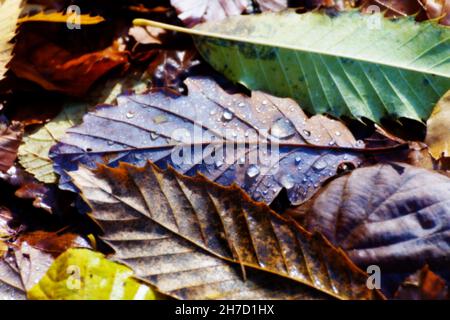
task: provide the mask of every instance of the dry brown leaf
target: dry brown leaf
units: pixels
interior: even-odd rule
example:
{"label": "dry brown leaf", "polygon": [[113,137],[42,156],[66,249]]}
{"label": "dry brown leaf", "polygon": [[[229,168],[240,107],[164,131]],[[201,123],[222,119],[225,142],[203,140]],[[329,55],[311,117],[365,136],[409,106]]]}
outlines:
{"label": "dry brown leaf", "polygon": [[395,295],[395,299],[406,300],[443,300],[450,299],[449,290],[444,280],[430,270],[428,266],[425,267],[408,277],[399,288]]}
{"label": "dry brown leaf", "polygon": [[[139,277],[146,279],[164,293],[179,298],[195,299],[202,298],[239,299],[272,298],[314,298],[369,299],[380,298],[379,293],[366,287],[366,275],[352,264],[340,250],[333,247],[319,234],[310,234],[292,220],[287,220],[273,212],[266,204],[253,202],[238,186],[222,187],[199,175],[192,178],[178,174],[174,169],[163,171],[151,163],[142,168],[123,163],[117,168],[101,167],[93,172],[82,166],[78,171],[71,173],[71,177],[92,209],[92,216],[105,231],[103,238],[116,252],[115,257],[131,266]],[[275,283],[279,290],[272,290]]]}

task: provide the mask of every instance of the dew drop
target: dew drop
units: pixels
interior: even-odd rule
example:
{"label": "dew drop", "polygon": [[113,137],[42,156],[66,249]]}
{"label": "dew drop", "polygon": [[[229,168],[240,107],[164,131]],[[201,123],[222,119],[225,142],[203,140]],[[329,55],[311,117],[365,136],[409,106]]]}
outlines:
{"label": "dew drop", "polygon": [[295,129],[293,125],[288,119],[284,118],[278,118],[280,119],[276,120],[270,129],[270,134],[275,137],[281,139],[286,139],[293,136],[295,133]]}
{"label": "dew drop", "polygon": [[296,156],[295,159],[296,164],[299,164],[302,160],[301,156]]}
{"label": "dew drop", "polygon": [[313,169],[317,170],[315,171],[320,171],[326,168],[328,164],[325,160],[320,158],[321,159],[319,159],[312,165]]}
{"label": "dew drop", "polygon": [[263,100],[262,103],[265,107],[268,103],[268,101],[267,100]]}
{"label": "dew drop", "polygon": [[249,178],[254,178],[260,174],[260,171],[258,166],[256,165],[251,165],[247,170],[247,172],[246,173]]}
{"label": "dew drop", "polygon": [[363,148],[364,146],[364,142],[361,140],[357,140],[355,144],[355,147],[359,148]]}
{"label": "dew drop", "polygon": [[303,134],[307,137],[310,137],[311,136],[311,132],[307,130],[303,130]]}
{"label": "dew drop", "polygon": [[153,141],[157,139],[159,136],[156,132],[151,131],[150,134],[151,141],[152,139]]}
{"label": "dew drop", "polygon": [[293,188],[295,184],[294,178],[289,174],[285,174],[287,175],[283,175],[280,180],[280,184],[287,190],[289,190]]}
{"label": "dew drop", "polygon": [[244,102],[240,102],[238,105],[238,107],[241,107],[242,108],[246,106]]}
{"label": "dew drop", "polygon": [[335,135],[339,137],[340,135],[341,137],[341,132],[337,131],[336,130]]}
{"label": "dew drop", "polygon": [[127,111],[126,118],[130,119],[134,117],[135,116],[134,112],[130,111],[128,113]]}
{"label": "dew drop", "polygon": [[243,164],[245,163],[245,159],[246,158],[242,157],[238,159],[238,163],[242,165]]}
{"label": "dew drop", "polygon": [[233,118],[233,113],[231,111],[227,110],[225,110],[222,116],[223,120],[228,121],[232,120]]}
{"label": "dew drop", "polygon": [[107,144],[110,146],[114,145],[114,141],[109,140],[108,139]]}
{"label": "dew drop", "polygon": [[216,114],[216,110],[211,110],[210,113],[210,115],[215,115]]}

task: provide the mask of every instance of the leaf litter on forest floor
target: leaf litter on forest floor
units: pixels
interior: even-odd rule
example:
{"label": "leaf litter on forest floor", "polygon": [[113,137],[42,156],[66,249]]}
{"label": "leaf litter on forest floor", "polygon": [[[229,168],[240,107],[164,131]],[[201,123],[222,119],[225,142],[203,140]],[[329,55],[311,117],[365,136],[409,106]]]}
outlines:
{"label": "leaf litter on forest floor", "polygon": [[100,106],[96,111],[85,114],[82,124],[68,130],[58,144],[51,149],[50,157],[54,162],[56,172],[61,175],[60,188],[74,190],[66,171],[75,171],[80,163],[94,169],[97,162],[116,167],[121,161],[143,166],[148,159],[164,168],[170,165],[183,174],[194,175],[199,172],[221,185],[238,184],[256,200],[271,203],[283,188],[287,190],[290,203],[300,203],[312,196],[325,180],[336,175],[341,163],[352,163],[356,167],[362,160],[361,151],[364,146],[363,141],[356,141],[350,131],[340,122],[320,115],[308,118],[292,99],[281,99],[259,92],[253,92],[251,98],[241,94],[229,94],[210,78],[190,78],[185,81],[188,89],[188,96],[179,96],[163,90],[158,90],[142,95],[119,96],[117,106]]}
{"label": "leaf litter on forest floor", "polygon": [[342,248],[354,263],[362,268],[372,265],[379,266],[383,274],[382,279],[385,283],[386,293],[398,287],[398,276],[413,272],[427,264],[449,281],[450,275],[448,268],[450,264],[450,178],[432,171],[399,163],[388,163],[354,170],[349,174],[331,181],[312,201],[303,207],[296,218],[307,230],[321,232],[331,243]]}
{"label": "leaf litter on forest floor", "polygon": [[341,251],[330,245],[328,241],[319,234],[311,234],[293,221],[281,217],[264,204],[254,202],[238,187],[222,187],[208,180],[203,176],[189,177],[181,175],[172,169],[162,170],[149,162],[145,167],[138,167],[123,163],[117,168],[101,166],[95,171],[82,167],[70,174],[84,199],[92,209],[91,216],[102,228],[105,234],[101,237],[115,250],[115,257],[132,267],[138,277],[145,279],[165,294],[184,299],[257,299],[333,298],[344,299],[371,299],[382,298],[378,291],[369,289],[366,285],[366,275],[352,264]]}

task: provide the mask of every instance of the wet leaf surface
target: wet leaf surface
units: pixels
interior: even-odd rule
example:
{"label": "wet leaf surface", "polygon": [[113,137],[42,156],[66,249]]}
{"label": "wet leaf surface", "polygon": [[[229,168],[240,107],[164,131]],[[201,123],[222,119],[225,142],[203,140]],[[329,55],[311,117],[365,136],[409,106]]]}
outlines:
{"label": "wet leaf surface", "polygon": [[50,157],[55,163],[55,171],[61,175],[60,188],[74,190],[65,172],[76,170],[79,163],[93,168],[97,162],[117,166],[121,161],[143,166],[148,159],[163,167],[170,165],[180,172],[190,175],[200,172],[217,183],[224,185],[238,184],[256,200],[271,203],[283,188],[287,190],[290,202],[299,203],[312,196],[324,181],[335,175],[341,163],[362,161],[356,152],[365,145],[362,141],[356,141],[346,127],[339,122],[323,116],[307,117],[291,99],[281,99],[259,92],[254,92],[251,98],[241,94],[230,95],[221,89],[213,80],[206,78],[187,79],[188,96],[174,96],[162,91],[157,91],[144,95],[123,96],[118,98],[118,106],[102,107],[84,117],[81,125],[68,130],[66,134],[50,152]]}

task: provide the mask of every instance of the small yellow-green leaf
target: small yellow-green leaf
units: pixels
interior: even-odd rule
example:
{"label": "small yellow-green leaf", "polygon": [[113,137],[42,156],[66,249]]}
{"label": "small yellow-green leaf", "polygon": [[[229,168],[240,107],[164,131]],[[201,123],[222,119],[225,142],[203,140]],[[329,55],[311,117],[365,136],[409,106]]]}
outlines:
{"label": "small yellow-green leaf", "polygon": [[64,134],[67,129],[81,122],[82,117],[87,110],[87,103],[70,103],[65,106],[61,112],[54,119],[43,126],[33,133],[27,134],[23,137],[23,143],[19,149],[19,162],[26,170],[31,173],[40,181],[46,183],[53,183],[57,181],[57,177],[54,172],[52,162],[47,156],[52,145],[56,143]]}
{"label": "small yellow-green leaf", "polygon": [[133,277],[133,271],[124,265],[106,259],[103,254],[86,249],[69,249],[55,260],[55,261],[37,285],[34,286],[27,294],[29,299],[51,300],[154,300],[159,298],[157,294],[147,285]]}
{"label": "small yellow-green leaf", "polygon": [[430,153],[436,159],[443,157],[450,157],[450,90],[444,96],[438,103],[433,111],[432,115],[427,122],[427,130],[426,143],[428,144]]}

